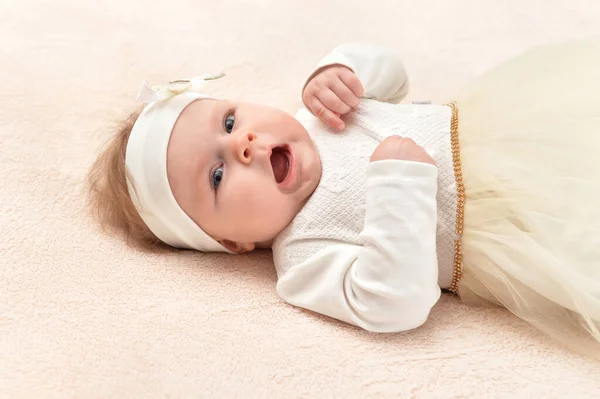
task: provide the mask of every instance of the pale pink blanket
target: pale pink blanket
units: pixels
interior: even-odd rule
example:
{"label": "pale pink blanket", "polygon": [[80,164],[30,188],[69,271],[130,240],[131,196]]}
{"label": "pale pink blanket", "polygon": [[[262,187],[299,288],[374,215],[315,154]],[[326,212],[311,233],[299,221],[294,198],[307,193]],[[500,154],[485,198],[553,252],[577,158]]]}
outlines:
{"label": "pale pink blanket", "polygon": [[425,327],[407,334],[374,335],[286,305],[275,294],[276,276],[268,253],[235,257],[186,253],[152,256],[132,251],[117,240],[101,235],[86,213],[82,180],[100,145],[109,137],[114,122],[128,113],[143,78],[155,82],[224,70],[230,75],[211,86],[215,95],[269,103],[293,112],[299,104],[301,83],[314,64],[338,43],[364,41],[387,45],[403,56],[413,85],[409,100],[447,101],[469,78],[535,44],[600,34],[600,2],[593,0],[462,0],[458,1],[410,0],[259,0],[133,1],[5,0],[0,7],[0,398],[152,398],[156,397],[251,398],[387,398],[600,398],[600,365],[568,352],[503,310],[468,309],[452,297],[443,297]]}

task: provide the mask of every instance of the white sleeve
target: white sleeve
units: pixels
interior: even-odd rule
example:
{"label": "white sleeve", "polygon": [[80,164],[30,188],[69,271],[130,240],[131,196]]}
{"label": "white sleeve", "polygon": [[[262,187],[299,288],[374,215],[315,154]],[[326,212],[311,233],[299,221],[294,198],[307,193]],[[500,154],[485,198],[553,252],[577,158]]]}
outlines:
{"label": "white sleeve", "polygon": [[417,328],[425,322],[431,309],[440,298],[441,291],[438,285],[438,269],[436,249],[437,206],[436,202],[437,180],[437,167],[428,164],[396,160],[386,160],[370,163],[367,170],[366,205],[364,227],[361,233],[363,245],[338,244],[326,248],[299,265],[291,267],[279,280],[277,286],[278,294],[290,304],[308,309],[375,332],[398,332]]}
{"label": "white sleeve", "polygon": [[352,70],[357,76],[363,85],[364,91],[363,97],[385,102],[398,103],[407,95],[409,87],[409,81],[403,64],[397,56],[386,48],[366,44],[357,43],[342,45],[336,48],[321,60],[306,81],[304,86],[324,67],[337,64],[345,66]]}

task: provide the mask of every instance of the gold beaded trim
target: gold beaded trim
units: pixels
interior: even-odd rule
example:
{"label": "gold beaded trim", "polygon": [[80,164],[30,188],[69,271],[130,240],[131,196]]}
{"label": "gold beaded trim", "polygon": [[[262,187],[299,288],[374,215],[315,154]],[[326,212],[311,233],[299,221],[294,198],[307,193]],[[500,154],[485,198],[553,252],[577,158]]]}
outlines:
{"label": "gold beaded trim", "polygon": [[449,290],[456,295],[458,295],[458,286],[463,274],[462,263],[463,259],[462,246],[462,241],[464,218],[465,191],[462,177],[462,173],[458,127],[458,109],[455,102],[448,104],[452,111],[450,130],[451,140],[451,147],[454,171],[457,190],[456,232],[457,236],[454,247],[454,265],[452,282]]}

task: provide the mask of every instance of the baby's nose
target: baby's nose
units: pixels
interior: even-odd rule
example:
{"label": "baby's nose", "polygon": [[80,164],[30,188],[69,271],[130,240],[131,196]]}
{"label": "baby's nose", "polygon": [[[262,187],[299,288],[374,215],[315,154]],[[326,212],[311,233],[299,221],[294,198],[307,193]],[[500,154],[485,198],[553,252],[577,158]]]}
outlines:
{"label": "baby's nose", "polygon": [[252,160],[252,148],[253,144],[256,139],[256,134],[252,132],[248,132],[240,135],[240,136],[236,141],[237,147],[234,151],[236,156],[241,162],[245,164],[249,164]]}

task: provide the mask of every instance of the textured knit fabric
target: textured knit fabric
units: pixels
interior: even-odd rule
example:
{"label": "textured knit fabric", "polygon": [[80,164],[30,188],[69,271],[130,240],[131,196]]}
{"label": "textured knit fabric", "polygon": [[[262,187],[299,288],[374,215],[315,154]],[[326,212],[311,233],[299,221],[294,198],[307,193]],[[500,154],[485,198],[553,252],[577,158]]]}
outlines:
{"label": "textured knit fabric", "polygon": [[[395,57],[379,49],[363,45],[347,45],[336,49],[318,65],[341,64],[350,66],[361,80],[368,96],[375,99],[363,99],[358,109],[346,118],[344,132],[333,132],[306,109],[299,111],[296,117],[311,134],[320,155],[323,172],[319,185],[307,203],[291,223],[278,237],[272,247],[279,278],[277,290],[280,296],[290,303],[375,331],[405,330],[416,327],[426,319],[426,315],[439,297],[439,287],[447,288],[451,281],[454,251],[456,207],[456,191],[450,147],[450,123],[451,111],[447,106],[411,105],[397,105],[377,100],[400,100],[406,91],[406,75]],[[439,189],[432,194],[433,207],[429,209],[420,208],[429,201],[425,197],[421,203],[412,204],[408,190],[419,190],[402,178],[413,179],[407,165],[396,165],[406,161],[390,161],[380,165],[369,164],[369,159],[379,143],[391,134],[409,137],[425,148],[436,161],[438,168],[436,183]],[[365,265],[365,234],[374,241],[372,250],[384,254],[376,260],[377,264]],[[389,174],[391,180],[399,179],[395,188],[371,183],[382,178],[381,174]],[[432,230],[419,223],[427,224],[430,218],[419,219],[422,213],[432,216],[434,223]],[[371,222],[367,226],[365,220],[370,211],[382,216]],[[420,176],[418,184],[428,184],[427,180]],[[360,289],[368,291],[367,299],[359,293]],[[423,251],[429,241],[433,243],[430,249]],[[391,238],[390,248],[386,247],[387,238]],[[367,195],[375,198],[370,204]]]}
{"label": "textured knit fabric", "polygon": [[[357,112],[346,121],[347,127],[343,133],[332,132],[306,110],[299,111],[297,117],[312,134],[322,162],[323,174],[319,185],[307,203],[287,228],[279,235],[273,247],[274,259],[279,278],[278,293],[287,301],[324,314],[330,308],[329,297],[336,289],[341,297],[347,297],[348,293],[344,286],[344,275],[350,271],[364,242],[361,235],[365,227],[366,193],[368,183],[367,172],[370,156],[380,141],[392,133],[413,139],[430,153],[438,165],[437,220],[437,256],[439,271],[438,284],[443,288],[448,288],[452,276],[455,230],[456,193],[449,142],[450,108],[443,106],[409,105],[398,105],[383,103],[373,100],[363,100]],[[390,259],[392,274],[401,275],[403,287],[409,287],[413,284],[411,271],[404,270],[398,258]],[[393,197],[389,205],[400,212],[412,213],[414,209],[403,203],[401,193]],[[331,254],[332,248],[343,253],[344,267],[337,268]],[[418,226],[406,226],[399,223],[394,226],[395,230],[410,229],[418,230]],[[390,282],[389,277],[379,283],[384,287]],[[389,265],[372,265],[385,270]],[[417,258],[415,269],[421,268]],[[331,276],[334,269],[339,271]],[[343,319],[354,324],[353,320]],[[410,237],[417,240],[422,237]],[[371,190],[378,190],[375,185]],[[414,303],[415,309],[420,304]]]}

